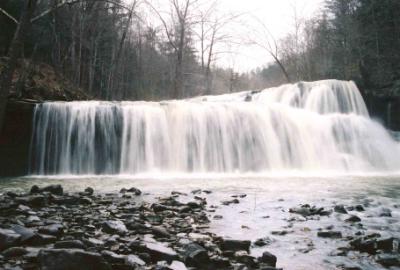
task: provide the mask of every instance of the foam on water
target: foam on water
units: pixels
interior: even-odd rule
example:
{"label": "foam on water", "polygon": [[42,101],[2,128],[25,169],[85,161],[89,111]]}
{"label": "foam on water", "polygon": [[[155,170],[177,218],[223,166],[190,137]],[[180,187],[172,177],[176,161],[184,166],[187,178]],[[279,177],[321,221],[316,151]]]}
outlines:
{"label": "foam on water", "polygon": [[50,102],[38,105],[35,110],[31,160],[31,174],[44,175],[85,175],[90,174],[125,175],[177,173],[257,174],[301,172],[310,173],[350,173],[393,172],[400,168],[400,146],[380,124],[371,120],[361,95],[353,82],[330,80],[288,85],[256,92],[245,92],[216,96],[206,96],[187,100],[156,102]]}

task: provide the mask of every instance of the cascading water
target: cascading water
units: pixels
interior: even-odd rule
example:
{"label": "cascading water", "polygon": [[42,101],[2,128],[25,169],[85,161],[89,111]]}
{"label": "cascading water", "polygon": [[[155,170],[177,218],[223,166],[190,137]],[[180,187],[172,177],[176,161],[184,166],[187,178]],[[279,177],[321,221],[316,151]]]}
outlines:
{"label": "cascading water", "polygon": [[160,172],[210,172],[225,173],[264,172],[296,170],[315,172],[326,171],[345,172],[363,172],[394,171],[400,168],[400,146],[380,124],[371,120],[361,95],[353,82],[330,80],[286,85],[257,92],[245,92],[216,96],[208,96],[179,101],[151,102],[52,102],[36,105],[31,155],[31,174],[130,174]]}

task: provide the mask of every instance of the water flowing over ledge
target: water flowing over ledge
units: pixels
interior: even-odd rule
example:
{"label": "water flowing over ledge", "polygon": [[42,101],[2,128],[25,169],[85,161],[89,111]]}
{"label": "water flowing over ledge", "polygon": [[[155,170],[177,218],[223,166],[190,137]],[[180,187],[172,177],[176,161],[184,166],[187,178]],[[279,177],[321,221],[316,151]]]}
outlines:
{"label": "water flowing over ledge", "polygon": [[31,152],[31,174],[41,175],[70,174],[124,174],[181,172],[186,173],[233,173],[298,171],[313,172],[324,171],[349,173],[362,172],[395,171],[400,168],[400,146],[380,124],[371,120],[361,95],[353,82],[329,80],[288,85],[256,92],[245,92],[216,96],[208,96],[178,101],[174,100],[162,102],[51,102],[38,105],[35,110]]}

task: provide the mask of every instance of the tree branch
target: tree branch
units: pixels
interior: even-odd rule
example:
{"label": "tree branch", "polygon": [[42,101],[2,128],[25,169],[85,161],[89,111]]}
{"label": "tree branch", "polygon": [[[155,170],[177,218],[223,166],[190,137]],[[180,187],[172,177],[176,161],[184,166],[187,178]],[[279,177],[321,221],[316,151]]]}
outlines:
{"label": "tree branch", "polygon": [[16,24],[19,24],[18,20],[11,15],[3,9],[1,8],[0,7],[0,12],[2,13]]}

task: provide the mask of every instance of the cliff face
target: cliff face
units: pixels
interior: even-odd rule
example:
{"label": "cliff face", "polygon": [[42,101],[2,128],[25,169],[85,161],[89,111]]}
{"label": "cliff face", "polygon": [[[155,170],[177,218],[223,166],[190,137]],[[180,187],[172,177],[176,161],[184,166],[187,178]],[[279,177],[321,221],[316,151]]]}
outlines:
{"label": "cliff face", "polygon": [[7,106],[4,126],[0,136],[0,176],[19,176],[28,174],[29,162],[29,153],[32,128],[32,122],[35,103],[27,101],[10,101]]}

